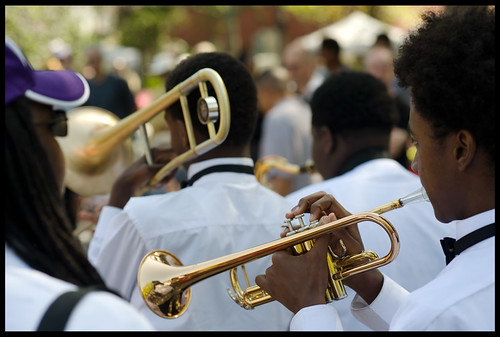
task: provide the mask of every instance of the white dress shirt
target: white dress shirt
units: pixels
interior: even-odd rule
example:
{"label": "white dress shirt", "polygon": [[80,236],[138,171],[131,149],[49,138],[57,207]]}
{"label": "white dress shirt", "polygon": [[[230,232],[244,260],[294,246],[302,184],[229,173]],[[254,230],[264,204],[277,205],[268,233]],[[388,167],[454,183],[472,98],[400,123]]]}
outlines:
{"label": "white dress shirt", "polygon": [[[55,299],[66,292],[76,290],[78,286],[50,276],[32,268],[28,265],[10,248],[6,244],[5,249],[5,331],[32,331],[36,330],[45,312]],[[97,291],[86,294],[76,305],[66,324],[65,331],[79,331],[128,330],[154,330],[153,326],[132,306],[124,300],[113,294],[103,291]]]}
{"label": "white dress shirt", "polygon": [[[384,274],[384,284],[377,298],[368,306],[357,294],[352,303],[352,311],[355,316],[366,324],[377,330],[388,329],[392,331],[437,331],[441,330],[468,331],[495,331],[495,277],[494,273],[495,259],[495,237],[490,237],[468,248],[452,260],[435,279],[417,290],[410,293]],[[317,323],[324,328],[326,324],[330,330],[337,330],[343,328],[337,324],[338,318],[332,310],[321,310],[321,306],[313,306],[304,308],[296,314],[301,316],[299,320],[292,319],[291,330],[314,330]],[[495,221],[495,210],[493,209],[460,221],[456,221],[456,238],[458,239],[471,232]]]}
{"label": "white dress shirt", "polygon": [[[382,214],[392,224],[398,233],[400,241],[400,250],[396,260],[378,269],[410,291],[417,289],[432,280],[445,266],[445,261],[439,239],[445,236],[454,236],[454,229],[452,225],[439,222],[435,217],[432,205],[428,202],[421,202]],[[295,205],[304,196],[319,191],[324,191],[334,196],[349,212],[354,213],[371,210],[376,207],[404,196],[421,188],[420,178],[402,166],[394,160],[385,158],[368,160],[341,175],[307,187],[288,195],[287,199]],[[363,222],[358,225],[365,249],[372,250],[381,257],[387,254],[390,248],[390,241],[388,236],[380,226],[372,222]],[[353,316],[351,312],[350,303],[356,293],[346,286],[347,298],[329,303],[335,307],[341,318],[343,329],[349,331],[372,330]]]}
{"label": "white dress shirt", "polygon": [[[137,271],[142,258],[150,251],[159,249],[166,250],[176,255],[184,265],[190,265],[227,255],[279,238],[286,212],[292,208],[286,199],[258,183],[253,174],[229,172],[215,172],[203,176],[192,185],[181,190],[160,195],[132,198],[122,211],[111,207],[104,208],[89,248],[89,258],[103,276],[107,285],[128,299],[160,330],[287,330],[293,314],[276,301],[247,310],[240,307],[228,296],[227,287],[232,289],[228,272],[224,272],[201,281],[192,286],[191,302],[186,312],[177,319],[164,319],[155,314],[145,305],[137,285]],[[214,165],[227,164],[238,164],[253,166],[251,158],[219,158],[192,164],[188,170],[188,179],[201,170]],[[251,284],[257,274],[262,274],[270,264],[270,256],[245,265]],[[241,287],[246,288],[245,283],[240,275]]]}

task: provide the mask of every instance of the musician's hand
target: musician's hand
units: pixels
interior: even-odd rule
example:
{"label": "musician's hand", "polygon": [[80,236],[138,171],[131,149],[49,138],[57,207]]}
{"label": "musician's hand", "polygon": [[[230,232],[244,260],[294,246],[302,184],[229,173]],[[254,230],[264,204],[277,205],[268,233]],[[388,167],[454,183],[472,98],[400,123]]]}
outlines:
{"label": "musician's hand", "polygon": [[290,212],[286,213],[286,218],[292,218],[299,214],[306,213],[310,213],[310,221],[318,220],[321,217],[333,212],[339,219],[346,216],[351,214],[331,195],[326,193],[327,192],[320,191],[301,198],[298,203]]}
{"label": "musician's hand", "polygon": [[273,298],[281,303],[294,313],[305,307],[313,305],[326,303],[325,294],[328,281],[328,270],[326,257],[329,239],[328,235],[324,235],[316,240],[315,244],[309,252],[298,256],[294,256],[287,250],[279,251],[272,255],[272,266],[267,269],[265,275],[258,275],[255,279],[256,284],[269,293]]}
{"label": "musician's hand", "polygon": [[[286,218],[293,218],[297,215],[304,213],[310,213],[310,221],[320,218],[319,225],[323,225],[329,222],[351,215],[333,196],[324,192],[317,192],[300,199],[299,204],[286,214]],[[363,273],[349,277],[343,281],[345,285],[350,287],[358,293],[367,303],[371,303],[381,289],[383,281],[383,275],[376,269],[374,269]],[[352,255],[360,253],[364,248],[357,223],[343,228],[332,231],[330,235],[330,246],[336,255],[342,255],[343,253],[340,243],[340,239],[345,244],[346,250],[345,255]],[[281,234],[283,238],[286,234],[287,230]]]}
{"label": "musician's hand", "polygon": [[[319,220],[319,225],[323,224],[332,219],[340,219],[345,217],[351,215],[332,195],[322,191],[320,191],[304,197],[300,199],[298,204],[291,211],[286,213],[286,218],[292,219],[296,216],[303,213],[310,213],[310,221]],[[360,252],[363,248],[363,244],[356,224],[343,229],[333,231],[331,238],[331,247],[336,250],[335,252],[342,250],[338,244],[338,242],[341,238],[347,246],[347,254],[354,254]],[[286,230],[281,234],[281,238],[285,236],[288,230]],[[325,217],[331,214],[333,214],[333,218]]]}
{"label": "musician's hand", "polygon": [[[150,180],[162,167],[176,156],[176,153],[171,149],[166,149],[152,148],[151,152],[154,164],[148,165],[144,156],[138,159],[119,176],[113,185],[108,205],[123,208],[130,198],[140,189],[147,185]],[[175,173],[175,169],[165,177],[159,184],[163,184],[172,178]]]}

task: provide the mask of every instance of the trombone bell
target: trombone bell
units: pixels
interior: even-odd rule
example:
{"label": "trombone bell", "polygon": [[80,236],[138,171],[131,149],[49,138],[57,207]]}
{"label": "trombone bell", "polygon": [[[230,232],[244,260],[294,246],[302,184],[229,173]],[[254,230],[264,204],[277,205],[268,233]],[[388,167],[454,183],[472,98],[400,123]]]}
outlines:
{"label": "trombone bell", "polygon": [[67,137],[57,137],[58,142],[65,156],[66,168],[65,184],[72,190],[82,195],[99,195],[108,193],[111,189],[113,183],[126,167],[132,164],[134,156],[131,138],[127,138],[117,146],[111,149],[106,153],[89,143],[88,146],[82,147],[81,144],[85,144],[93,136],[104,130],[115,127],[119,123],[120,119],[108,110],[91,106],[83,106],[67,111],[69,133]]}

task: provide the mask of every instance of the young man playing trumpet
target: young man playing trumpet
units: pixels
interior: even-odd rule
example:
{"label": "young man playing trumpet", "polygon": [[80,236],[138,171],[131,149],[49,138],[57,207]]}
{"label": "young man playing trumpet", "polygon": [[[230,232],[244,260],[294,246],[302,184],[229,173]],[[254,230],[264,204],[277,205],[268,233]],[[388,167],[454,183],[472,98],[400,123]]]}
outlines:
{"label": "young man playing trumpet", "polygon": [[[325,180],[303,188],[286,197],[294,205],[303,197],[317,191],[324,191],[333,195],[347,208],[353,213],[367,211],[416,190],[421,186],[418,176],[406,169],[395,160],[390,158],[389,145],[391,130],[398,121],[398,116],[394,102],[383,83],[368,73],[360,72],[344,72],[330,76],[316,91],[311,102],[312,113],[313,155],[315,167]],[[433,213],[432,206],[428,202],[410,206],[403,211],[398,210],[384,214],[396,229],[399,235],[400,247],[398,259],[380,269],[410,291],[417,289],[434,278],[445,266],[445,261],[440,258],[442,254],[440,243],[431,238],[453,235],[451,226],[440,226]],[[390,250],[390,241],[382,228],[373,223],[364,222],[359,227],[366,248],[382,256]],[[348,298],[332,303],[338,311],[344,329],[348,331],[370,330],[366,326],[357,320],[350,311],[350,300],[355,294],[351,289],[346,288]]]}
{"label": "young man playing trumpet", "polygon": [[[423,24],[406,39],[395,62],[395,72],[401,84],[411,89],[410,129],[417,151],[412,167],[418,174],[433,207],[436,218],[443,223],[454,222],[457,241],[449,245],[443,240],[448,265],[429,283],[410,293],[376,268],[344,280],[357,293],[351,305],[351,310],[363,322],[374,329],[406,330],[495,330],[495,245],[494,232],[495,210],[495,142],[494,138],[495,88],[495,9],[485,7],[460,7],[446,9],[441,13],[425,13]],[[257,276],[256,283],[296,314],[290,329],[308,330],[316,328],[341,329],[335,307],[325,305],[326,269],[325,257],[328,243],[334,244],[341,238],[347,248],[347,254],[360,252],[364,245],[356,225],[335,231],[318,239],[314,248],[307,254],[297,257],[289,256],[285,251],[273,255],[273,264],[264,275]],[[321,210],[331,214],[320,219],[322,224],[350,214],[330,195],[321,192],[303,198],[288,216],[310,211],[312,219],[319,219]],[[299,283],[301,291],[291,291]]]}

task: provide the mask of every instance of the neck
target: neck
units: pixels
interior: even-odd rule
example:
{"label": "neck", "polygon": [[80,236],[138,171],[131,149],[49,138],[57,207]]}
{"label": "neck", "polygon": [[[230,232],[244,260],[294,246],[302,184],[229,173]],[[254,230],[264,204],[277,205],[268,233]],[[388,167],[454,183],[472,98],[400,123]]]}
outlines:
{"label": "neck", "polygon": [[487,165],[488,161],[479,154],[475,159],[469,168],[460,174],[458,187],[454,197],[456,204],[461,206],[456,208],[459,213],[456,215],[457,219],[463,219],[491,209],[495,209],[495,180],[494,165]]}
{"label": "neck", "polygon": [[440,182],[445,185],[434,189],[429,185],[428,192],[433,204],[436,217],[440,222],[447,223],[457,220],[462,220],[491,209],[495,209],[495,169],[494,164],[483,151],[479,150],[465,167],[460,167],[453,170],[447,170],[446,176],[442,176]]}
{"label": "neck", "polygon": [[352,154],[345,159],[343,163],[339,167],[337,171],[336,175],[341,175],[351,170],[361,164],[370,160],[381,158],[390,158],[389,151],[385,148],[380,148],[372,147],[364,149]]}
{"label": "neck", "polygon": [[[331,157],[329,166],[330,168],[328,176],[324,176],[325,179],[336,177],[349,171],[359,165],[367,161],[378,158],[390,158],[388,147],[388,136],[383,135],[375,137],[372,135],[366,137],[360,134],[356,134],[346,138],[339,136],[337,139],[337,144]],[[362,139],[364,141],[358,141],[358,139]]]}
{"label": "neck", "polygon": [[275,105],[286,97],[286,93],[276,92],[272,97],[270,101],[269,109],[266,110],[268,111],[273,108]]}
{"label": "neck", "polygon": [[206,160],[210,159],[221,158],[251,158],[250,151],[250,146],[248,145],[241,147],[236,147],[226,146],[225,148],[221,145],[195,158],[188,163],[184,165],[187,169],[189,166],[189,164]]}

